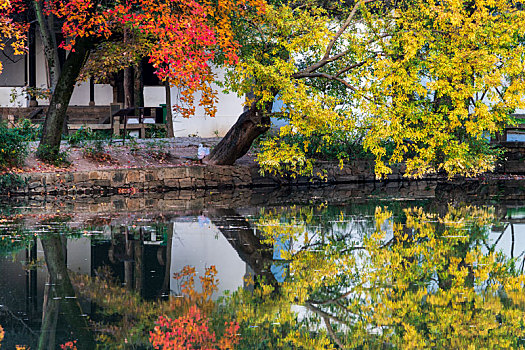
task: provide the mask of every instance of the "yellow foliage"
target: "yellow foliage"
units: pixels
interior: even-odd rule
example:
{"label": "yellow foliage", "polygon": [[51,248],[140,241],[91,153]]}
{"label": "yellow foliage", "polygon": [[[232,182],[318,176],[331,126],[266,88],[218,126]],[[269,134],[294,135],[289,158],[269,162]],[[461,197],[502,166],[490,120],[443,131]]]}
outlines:
{"label": "yellow foliage", "polygon": [[[287,240],[292,242],[285,258],[290,262],[287,280],[279,288],[279,297],[262,292],[258,296],[264,300],[263,309],[239,310],[250,321],[278,322],[295,320],[290,305],[303,305],[312,312],[304,317],[309,321],[302,324],[295,318],[296,331],[289,333],[287,341],[305,348],[324,349],[337,344],[346,348],[382,348],[385,344],[393,348],[411,349],[430,348],[456,349],[475,348],[524,348],[520,341],[525,335],[525,299],[524,295],[525,277],[514,271],[513,262],[493,250],[485,251],[481,246],[488,243],[486,235],[495,221],[493,208],[451,207],[442,215],[427,213],[421,208],[404,209],[402,224],[397,222],[390,211],[377,207],[375,215],[375,230],[365,237],[360,248],[309,227],[315,217],[311,209],[292,208],[286,217],[273,211],[263,214],[256,224],[268,243]],[[304,338],[304,327],[317,334],[316,340]],[[319,324],[324,324],[327,334]]]}
{"label": "yellow foliage", "polygon": [[[241,94],[254,93],[262,104],[273,100],[275,92],[284,105],[279,115],[290,123],[263,144],[258,160],[264,171],[311,174],[313,161],[306,156],[310,149],[309,137],[314,134],[324,135],[328,145],[335,131],[352,135],[358,131],[364,132],[364,147],[375,156],[377,177],[389,175],[394,164],[405,162],[406,176],[419,178],[425,175],[442,171],[452,177],[457,174],[471,176],[493,169],[497,153],[491,150],[486,139],[511,122],[509,115],[516,109],[525,107],[524,47],[520,41],[525,33],[525,13],[514,3],[502,0],[449,1],[437,3],[429,0],[399,1],[393,8],[385,2],[360,1],[354,8],[341,7],[337,17],[310,2],[296,4],[268,6],[263,21],[244,43],[253,48],[251,54],[241,57],[241,61],[229,75],[229,88]],[[341,161],[349,155],[339,152],[338,156]]]}

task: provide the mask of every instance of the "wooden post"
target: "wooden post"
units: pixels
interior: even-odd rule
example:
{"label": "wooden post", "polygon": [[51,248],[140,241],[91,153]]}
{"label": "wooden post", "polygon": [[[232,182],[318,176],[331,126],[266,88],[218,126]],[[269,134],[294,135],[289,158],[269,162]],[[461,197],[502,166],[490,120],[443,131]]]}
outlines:
{"label": "wooden post", "polygon": [[8,119],[7,124],[8,128],[13,128],[15,125],[15,116],[13,115],[8,115],[7,117]]}
{"label": "wooden post", "polygon": [[139,112],[139,125],[140,123],[139,137],[143,139],[145,138],[145,128],[144,108],[141,108]]}
{"label": "wooden post", "polygon": [[119,136],[120,134],[120,116],[114,116],[113,119],[113,135],[115,136]]}

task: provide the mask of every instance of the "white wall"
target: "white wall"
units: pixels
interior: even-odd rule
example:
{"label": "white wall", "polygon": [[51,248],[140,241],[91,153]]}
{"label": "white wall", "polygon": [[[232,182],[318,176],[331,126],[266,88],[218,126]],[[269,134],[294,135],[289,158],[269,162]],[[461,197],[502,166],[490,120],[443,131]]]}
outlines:
{"label": "white wall", "polygon": [[237,120],[240,115],[243,111],[243,104],[244,100],[233,94],[218,93],[219,101],[217,105],[217,112],[215,117],[205,117],[203,107],[197,106],[195,115],[190,118],[183,118],[180,116],[174,118],[174,133],[176,137],[184,137],[195,134],[201,137],[205,137],[224,136],[230,128]]}
{"label": "white wall", "polygon": [[[90,93],[89,82],[84,82],[76,85],[69,105],[78,106],[85,106],[89,105],[89,97]],[[95,84],[95,105],[100,106],[107,106],[113,102],[113,90],[110,84]]]}
{"label": "white wall", "polygon": [[[179,117],[174,120],[174,126],[175,136],[187,136],[191,134],[196,134],[202,137],[224,136],[242,113],[244,108],[243,104],[246,98],[237,96],[235,93],[225,94],[219,86],[212,84],[212,88],[218,92],[218,96],[217,112],[214,118],[204,116],[204,108],[198,105],[194,116],[188,119]],[[224,69],[214,69],[218,79],[223,81],[225,72]]]}
{"label": "white wall", "polygon": [[[0,87],[0,107],[6,106],[17,107],[27,107],[27,101],[24,94],[22,92],[22,87]],[[14,102],[10,101],[14,89],[16,97]]]}
{"label": "white wall", "polygon": [[[203,276],[205,272],[205,268],[214,265],[218,271],[217,278],[219,279],[218,292],[215,296],[216,298],[226,290],[235,290],[243,286],[246,269],[246,264],[239,258],[238,254],[218,229],[210,222],[208,218],[201,216],[199,221],[195,222],[188,218],[184,221],[180,219],[174,223],[171,264],[170,269],[170,274],[181,271],[184,266],[189,265],[195,267],[198,276],[195,278],[196,286],[196,290],[200,291],[200,283],[198,277]],[[177,284],[175,280],[171,278],[170,289],[177,291]]]}

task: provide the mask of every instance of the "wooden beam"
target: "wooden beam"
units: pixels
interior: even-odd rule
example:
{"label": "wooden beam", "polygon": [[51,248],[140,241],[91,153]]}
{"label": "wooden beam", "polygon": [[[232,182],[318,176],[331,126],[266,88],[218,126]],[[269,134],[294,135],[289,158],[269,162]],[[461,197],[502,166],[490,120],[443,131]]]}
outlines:
{"label": "wooden beam", "polygon": [[69,124],[68,127],[71,130],[77,130],[81,128],[88,128],[92,130],[108,130],[112,129],[112,128],[111,124]]}

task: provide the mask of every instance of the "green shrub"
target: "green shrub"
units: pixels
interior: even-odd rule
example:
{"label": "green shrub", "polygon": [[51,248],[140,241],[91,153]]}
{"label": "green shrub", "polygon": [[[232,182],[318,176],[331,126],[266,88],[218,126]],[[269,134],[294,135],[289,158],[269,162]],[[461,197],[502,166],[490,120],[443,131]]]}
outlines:
{"label": "green shrub", "polygon": [[23,131],[19,128],[8,128],[6,124],[2,122],[0,125],[0,169],[4,169],[14,167],[18,167],[23,165],[28,153],[27,141]]}
{"label": "green shrub", "polygon": [[71,165],[71,163],[68,159],[69,153],[67,150],[61,151],[59,147],[54,147],[42,145],[37,152],[37,157],[41,160],[52,165],[59,167],[67,167]]}
{"label": "green shrub", "polygon": [[164,140],[153,140],[145,142],[144,147],[144,151],[150,156],[155,159],[162,161],[166,160],[170,156],[169,147],[169,143]]}
{"label": "green shrub", "polygon": [[7,194],[14,191],[15,190],[26,185],[27,180],[23,179],[19,174],[9,173],[2,173],[4,174],[0,174],[0,194]]}
{"label": "green shrub", "polygon": [[42,132],[42,125],[40,124],[36,124],[32,123],[29,119],[21,119],[17,124],[16,129],[18,129],[20,134],[23,136],[26,141],[36,141],[40,139]]}
{"label": "green shrub", "polygon": [[97,154],[105,153],[105,146],[102,140],[96,140],[94,141],[89,143],[85,142],[83,144],[83,149],[84,155],[90,157],[94,158]]}
{"label": "green shrub", "polygon": [[100,162],[112,161],[110,154],[106,152],[106,148],[105,141],[101,139],[97,139],[90,142],[83,142],[83,153],[84,157]]}
{"label": "green shrub", "polygon": [[167,132],[166,128],[157,126],[158,125],[151,124],[146,128],[145,137],[148,138],[166,138],[167,136]]}
{"label": "green shrub", "polygon": [[66,139],[72,147],[73,146],[81,146],[83,145],[85,141],[93,140],[97,139],[97,135],[89,128],[80,127],[79,129],[78,129],[73,133],[67,136]]}
{"label": "green shrub", "polygon": [[310,158],[318,160],[322,160],[333,161],[343,159],[351,160],[360,159],[369,159],[374,158],[372,154],[364,149],[363,144],[363,135],[352,134],[341,131],[331,133],[328,138],[326,134],[316,133],[306,136],[299,134],[286,136],[281,141],[286,143],[299,145],[301,149],[307,148],[306,155]]}

